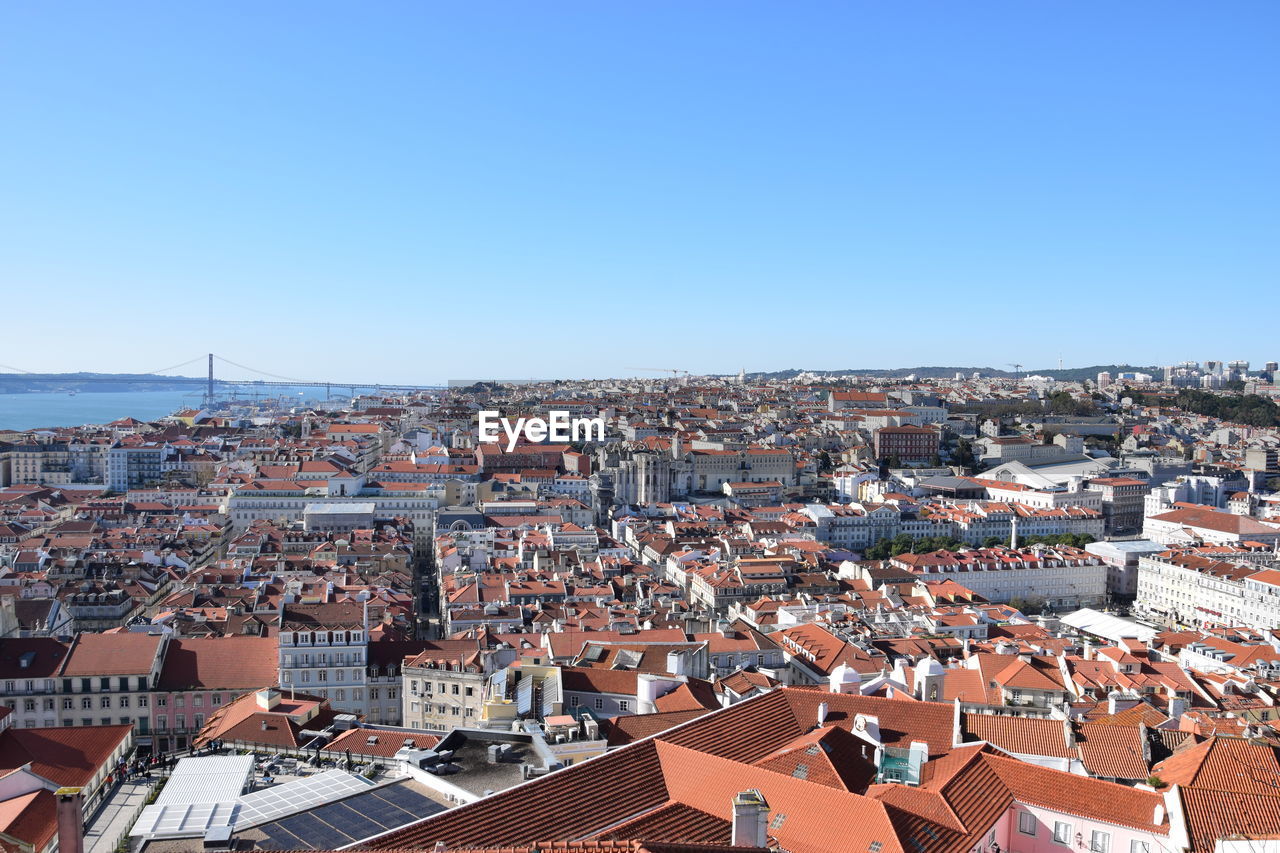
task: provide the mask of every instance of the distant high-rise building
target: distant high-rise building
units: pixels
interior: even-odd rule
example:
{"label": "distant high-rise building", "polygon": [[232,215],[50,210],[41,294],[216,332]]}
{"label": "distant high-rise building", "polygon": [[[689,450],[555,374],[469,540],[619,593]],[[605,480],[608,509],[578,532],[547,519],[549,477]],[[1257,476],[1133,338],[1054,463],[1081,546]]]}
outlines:
{"label": "distant high-rise building", "polygon": [[1097,373],[1097,384],[1099,389],[1104,389],[1108,387],[1112,384],[1113,378],[1110,372],[1105,371]]}
{"label": "distant high-rise building", "polygon": [[1274,361],[1265,362],[1264,372],[1268,381],[1274,383],[1276,379],[1277,372],[1280,372],[1280,364]]}

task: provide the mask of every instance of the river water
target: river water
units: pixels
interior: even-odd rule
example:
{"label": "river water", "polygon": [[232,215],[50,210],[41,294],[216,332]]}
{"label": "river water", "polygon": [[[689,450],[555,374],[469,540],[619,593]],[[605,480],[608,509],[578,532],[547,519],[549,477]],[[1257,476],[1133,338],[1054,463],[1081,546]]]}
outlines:
{"label": "river water", "polygon": [[[104,424],[123,417],[132,417],[142,420],[153,420],[184,408],[199,408],[203,392],[194,389],[173,391],[82,392],[73,396],[61,393],[0,394],[0,430],[25,430],[41,427],[74,426],[85,424]],[[325,400],[325,389],[300,386],[296,388],[271,388],[271,397],[308,402]],[[255,399],[252,395],[241,394],[239,399]]]}

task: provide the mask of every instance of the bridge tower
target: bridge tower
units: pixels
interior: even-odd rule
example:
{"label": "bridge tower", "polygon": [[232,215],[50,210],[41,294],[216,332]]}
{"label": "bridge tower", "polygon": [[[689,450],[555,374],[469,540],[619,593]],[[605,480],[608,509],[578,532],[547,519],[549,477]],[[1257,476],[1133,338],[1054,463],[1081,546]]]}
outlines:
{"label": "bridge tower", "polygon": [[208,364],[207,383],[203,408],[207,409],[211,408],[214,402],[214,354],[208,353]]}

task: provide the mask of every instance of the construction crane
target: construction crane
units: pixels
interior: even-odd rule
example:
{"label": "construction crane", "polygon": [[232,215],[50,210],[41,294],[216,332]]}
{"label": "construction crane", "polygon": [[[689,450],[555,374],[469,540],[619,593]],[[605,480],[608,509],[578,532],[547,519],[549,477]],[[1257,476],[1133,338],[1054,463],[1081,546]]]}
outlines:
{"label": "construction crane", "polygon": [[674,377],[682,375],[689,376],[689,371],[680,369],[660,368],[638,367],[627,367],[626,370],[631,370],[664,373],[669,373]]}
{"label": "construction crane", "polygon": [[1023,365],[1018,363],[1008,363],[1008,365],[1014,367],[1015,371],[1015,382],[1020,381],[1020,375]]}

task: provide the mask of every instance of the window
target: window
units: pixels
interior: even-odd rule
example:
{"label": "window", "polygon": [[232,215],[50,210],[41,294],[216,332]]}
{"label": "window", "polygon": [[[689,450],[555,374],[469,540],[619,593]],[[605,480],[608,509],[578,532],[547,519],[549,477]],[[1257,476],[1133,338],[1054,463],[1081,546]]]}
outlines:
{"label": "window", "polygon": [[452,691],[451,691],[453,695],[459,695],[459,685],[455,683],[452,686]]}
{"label": "window", "polygon": [[1053,838],[1054,842],[1063,845],[1070,845],[1071,824],[1062,822],[1055,822],[1054,827]]}
{"label": "window", "polygon": [[24,711],[36,711],[36,703],[34,699],[25,699],[24,702]]}
{"label": "window", "polygon": [[157,707],[167,707],[168,702],[166,696],[157,696],[157,701],[156,703]]}
{"label": "window", "polygon": [[1037,832],[1037,821],[1034,815],[1028,812],[1019,812],[1018,828],[1021,833],[1034,837]]}
{"label": "window", "polygon": [[1095,829],[1092,833],[1090,849],[1093,853],[1108,853],[1110,842],[1110,833],[1105,832]]}
{"label": "window", "polygon": [[71,710],[73,707],[73,700],[68,697],[64,697],[62,701],[62,709],[67,710]]}
{"label": "window", "polygon": [[119,702],[119,707],[123,709],[124,708],[130,708],[130,696],[121,696]]}
{"label": "window", "polygon": [[221,694],[213,694],[211,698],[211,704],[214,706],[220,706],[222,703],[222,698]]}
{"label": "window", "polygon": [[1135,839],[1131,841],[1131,849],[1130,853],[1151,853],[1151,846],[1150,842]]}
{"label": "window", "polygon": [[619,700],[619,710],[623,712],[629,711],[629,701],[625,700]]}
{"label": "window", "polygon": [[81,701],[81,709],[92,709],[92,699],[89,697],[83,697]]}
{"label": "window", "polygon": [[595,698],[594,703],[595,709],[599,710],[603,709],[604,704],[604,700],[601,698]]}

